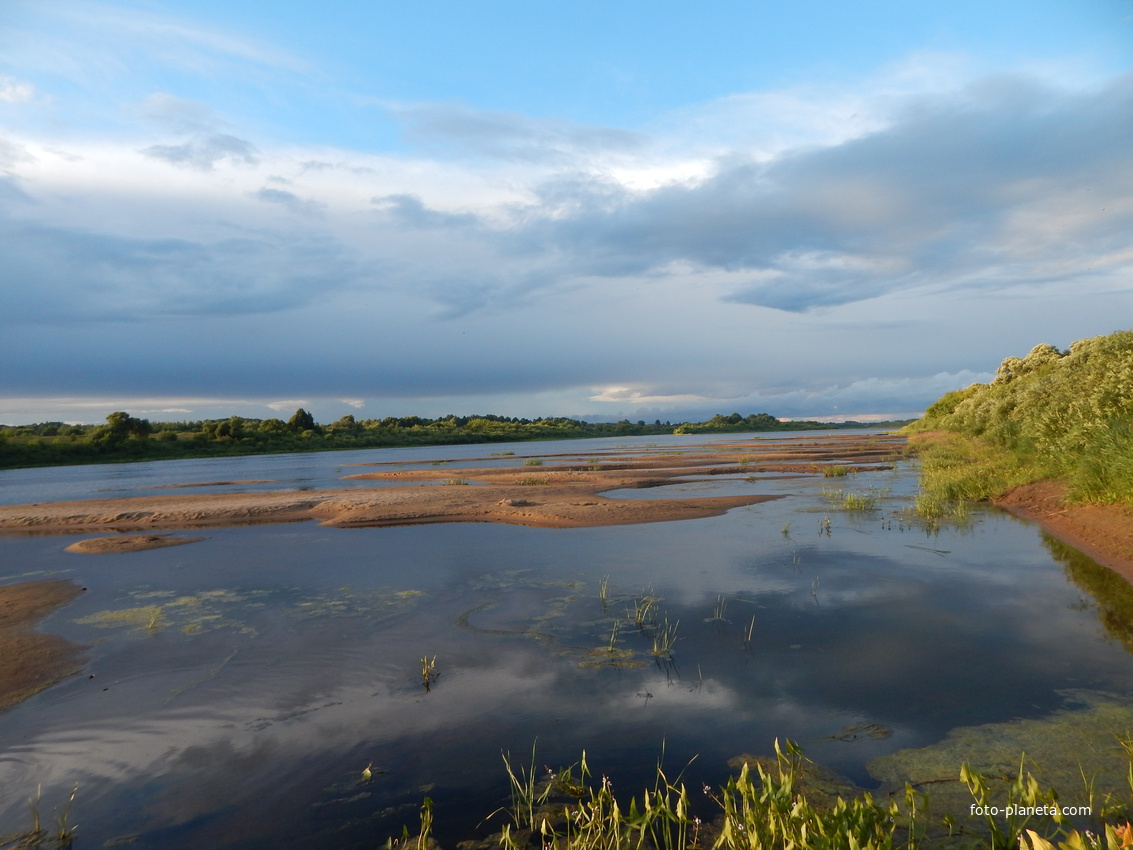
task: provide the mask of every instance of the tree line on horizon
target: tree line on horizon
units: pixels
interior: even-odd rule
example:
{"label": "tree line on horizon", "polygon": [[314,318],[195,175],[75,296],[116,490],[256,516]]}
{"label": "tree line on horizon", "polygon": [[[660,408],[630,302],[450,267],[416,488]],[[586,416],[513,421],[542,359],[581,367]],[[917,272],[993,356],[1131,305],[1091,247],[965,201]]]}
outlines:
{"label": "tree line on horizon", "polygon": [[782,421],[768,413],[719,415],[700,423],[643,420],[596,423],[561,417],[528,419],[487,414],[467,416],[448,415],[434,420],[416,416],[361,419],[349,414],[323,426],[301,407],[286,421],[276,418],[260,419],[232,416],[224,419],[160,422],[134,417],[121,410],[110,414],[105,424],[88,425],[48,422],[17,426],[0,425],[0,468],[212,456],[277,453],[341,449],[505,442],[621,436],[805,430],[900,426],[905,422],[885,423]]}

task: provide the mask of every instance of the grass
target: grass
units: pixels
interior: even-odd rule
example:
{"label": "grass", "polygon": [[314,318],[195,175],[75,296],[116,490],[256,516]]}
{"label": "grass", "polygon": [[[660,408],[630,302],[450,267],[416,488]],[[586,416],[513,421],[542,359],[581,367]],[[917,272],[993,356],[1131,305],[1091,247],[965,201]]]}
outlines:
{"label": "grass", "polygon": [[672,659],[674,646],[676,641],[676,635],[679,622],[670,624],[667,617],[653,635],[653,643],[652,654],[656,657],[666,659]]}
{"label": "grass", "polygon": [[549,485],[552,479],[548,476],[526,476],[515,481],[516,484],[526,486],[532,486]]}
{"label": "grass", "polygon": [[726,619],[727,601],[726,597],[720,595],[710,617],[706,618],[704,622],[726,623],[731,622]]}
{"label": "grass", "polygon": [[523,460],[523,466],[543,466],[543,460],[536,458],[528,458]]}
{"label": "grass", "polygon": [[[1119,850],[1133,843],[1133,829],[1118,817],[1118,807],[1107,805],[1096,811],[1097,834],[1072,828],[1063,814],[1055,791],[1041,789],[1022,758],[1017,772],[1001,776],[985,776],[964,763],[956,773],[972,800],[972,808],[942,816],[930,807],[930,793],[906,784],[904,791],[879,799],[867,792],[848,797],[808,796],[809,762],[795,743],[774,741],[774,757],[745,760],[739,772],[718,789],[703,785],[694,800],[680,774],[670,779],[659,762],[652,786],[630,798],[617,794],[608,775],[595,782],[584,751],[580,761],[562,770],[540,769],[534,744],[528,766],[515,766],[507,753],[502,754],[510,785],[510,805],[491,813],[508,817],[497,834],[476,846],[497,846],[507,850],[919,850],[926,847],[954,847],[969,850]],[[416,847],[425,850],[432,827],[431,804],[426,800]],[[385,847],[407,846],[415,840],[404,831],[401,841]],[[980,815],[998,806],[999,815]]]}
{"label": "grass", "polygon": [[454,486],[460,486],[469,485],[469,481],[465,479],[459,478],[450,478],[442,482],[443,485]]}
{"label": "grass", "polygon": [[829,490],[823,489],[823,495],[830,503],[833,508],[845,511],[859,511],[866,512],[876,510],[878,502],[888,494],[888,490],[877,490],[871,486],[866,492],[847,492],[843,490]]}
{"label": "grass", "polygon": [[657,604],[661,601],[660,597],[649,594],[646,594],[641,597],[634,600],[634,604],[633,608],[626,611],[627,616],[639,629],[643,629],[654,622],[652,613],[655,609]]}
{"label": "grass", "polygon": [[946,394],[927,409],[924,418],[904,429],[910,436],[910,447],[920,456],[924,497],[918,509],[930,514],[947,514],[959,502],[992,499],[1014,486],[1046,479],[1067,482],[1070,502],[1133,505],[1133,331],[1121,331],[1110,335],[1077,341],[1064,353],[1048,345],[1037,345],[1025,358],[1009,357],[1003,361],[993,381]]}
{"label": "grass", "polygon": [[839,464],[838,465],[828,466],[824,468],[823,473],[824,477],[830,478],[837,477],[845,477],[851,473],[851,469],[847,466]]}
{"label": "grass", "polygon": [[75,839],[76,826],[70,823],[70,813],[78,792],[76,784],[61,811],[55,813],[56,825],[54,829],[48,829],[43,826],[40,814],[42,787],[38,786],[34,797],[29,799],[32,822],[32,828],[25,832],[6,835],[0,835],[0,847],[4,850],[28,850],[47,847],[62,848],[71,848]]}

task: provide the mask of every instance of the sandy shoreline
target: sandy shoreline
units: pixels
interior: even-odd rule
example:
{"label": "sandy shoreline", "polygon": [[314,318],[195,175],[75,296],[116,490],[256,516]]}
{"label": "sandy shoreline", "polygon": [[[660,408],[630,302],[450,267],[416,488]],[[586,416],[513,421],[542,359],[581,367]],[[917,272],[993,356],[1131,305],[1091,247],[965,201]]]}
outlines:
{"label": "sandy shoreline", "polygon": [[1058,482],[1045,481],[1024,485],[1015,488],[993,503],[1012,514],[1038,524],[1054,537],[1082,552],[1098,563],[1112,570],[1133,584],[1133,510],[1118,505],[1069,505],[1064,502],[1066,487]]}

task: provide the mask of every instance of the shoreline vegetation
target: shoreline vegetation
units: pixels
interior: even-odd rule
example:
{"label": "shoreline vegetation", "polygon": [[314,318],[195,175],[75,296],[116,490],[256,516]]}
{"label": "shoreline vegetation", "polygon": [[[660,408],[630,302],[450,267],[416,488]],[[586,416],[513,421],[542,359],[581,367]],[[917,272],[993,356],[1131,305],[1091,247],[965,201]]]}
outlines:
{"label": "shoreline vegetation", "polygon": [[970,502],[989,501],[1020,517],[1035,520],[1054,535],[1133,581],[1133,330],[1076,341],[1065,352],[1045,344],[1035,346],[1025,358],[1006,357],[991,382],[948,393],[928,408],[923,418],[903,428],[920,463],[920,489],[915,511],[925,519],[963,518]]}
{"label": "shoreline vegetation", "polygon": [[621,420],[613,423],[595,423],[559,417],[528,419],[490,415],[452,416],[430,419],[414,416],[359,420],[349,414],[327,425],[318,424],[310,413],[300,407],[289,420],[230,417],[226,419],[167,422],[152,422],[121,412],[111,413],[105,425],[75,425],[57,421],[18,426],[0,425],[0,469],[95,463],[106,463],[377,448],[683,434],[719,434],[749,432],[782,432],[901,427],[910,421],[828,423],[808,420],[782,421],[766,413],[720,415],[701,423]]}

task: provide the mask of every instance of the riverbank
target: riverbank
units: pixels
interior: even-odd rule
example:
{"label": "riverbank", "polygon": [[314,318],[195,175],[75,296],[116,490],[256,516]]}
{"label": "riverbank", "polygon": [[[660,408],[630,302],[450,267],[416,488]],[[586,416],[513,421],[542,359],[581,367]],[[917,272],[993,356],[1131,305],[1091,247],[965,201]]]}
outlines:
{"label": "riverbank", "polygon": [[1087,555],[1098,563],[1114,571],[1133,584],[1133,509],[1122,505],[1068,504],[1065,499],[1068,489],[1065,484],[1051,481],[1042,481],[1016,486],[992,503],[1014,515],[1037,523],[1053,536]]}

